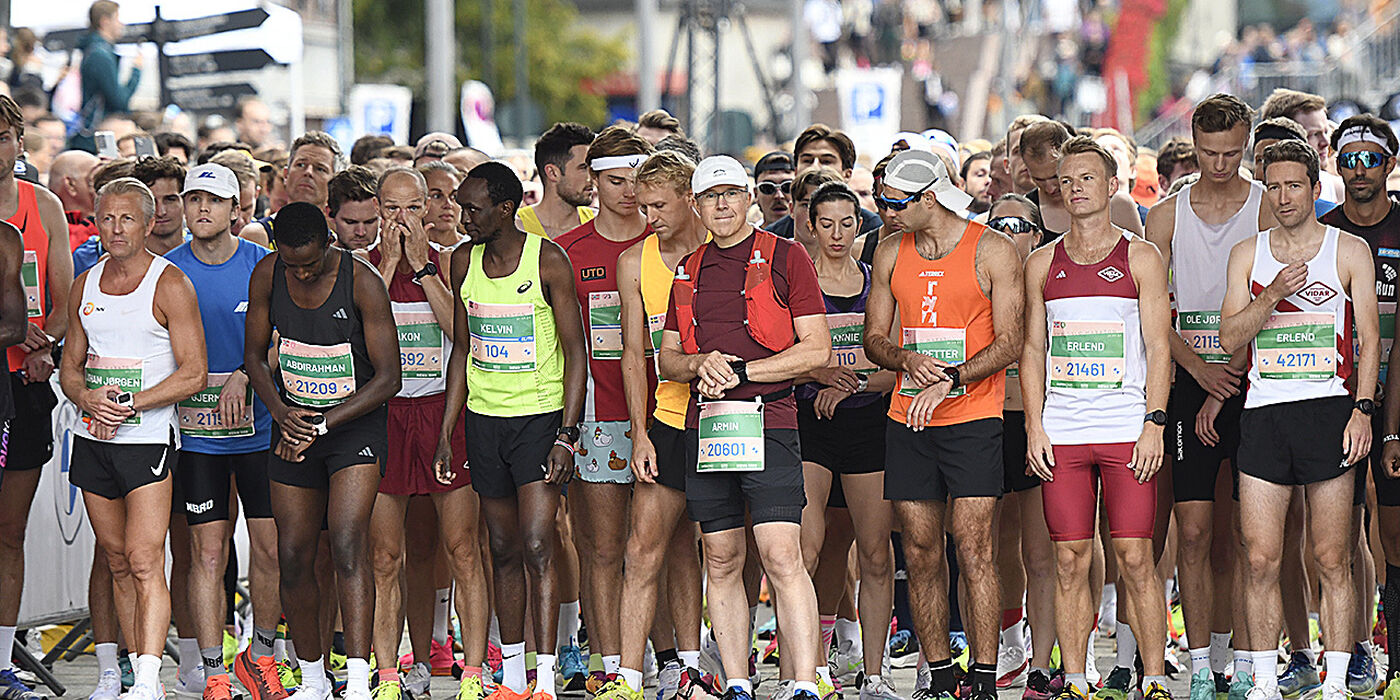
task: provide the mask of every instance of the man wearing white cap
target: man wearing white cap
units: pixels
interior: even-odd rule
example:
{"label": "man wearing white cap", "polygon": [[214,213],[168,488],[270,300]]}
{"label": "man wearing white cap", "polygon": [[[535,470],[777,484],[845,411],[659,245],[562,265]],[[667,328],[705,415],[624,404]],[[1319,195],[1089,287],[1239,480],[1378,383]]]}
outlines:
{"label": "man wearing white cap", "polygon": [[[878,200],[904,234],[883,241],[876,250],[864,337],[865,352],[877,365],[899,372],[899,384],[889,409],[885,492],[902,527],[915,627],[932,671],[932,695],[949,696],[956,690],[948,644],[947,566],[943,560],[945,522],[953,535],[967,590],[966,624],[972,648],[971,697],[981,700],[995,699],[1000,593],[993,553],[997,501],[1002,489],[1002,415],[1006,367],[1020,355],[1022,338],[1021,258],[1009,238],[961,216],[972,198],[952,184],[943,161],[929,152],[910,150],[897,154],[887,166]],[[896,307],[899,311],[901,338],[889,337]]]}
{"label": "man wearing white cap", "polygon": [[686,495],[689,514],[701,525],[707,570],[709,609],[727,680],[724,700],[752,700],[753,689],[748,674],[748,605],[741,574],[745,554],[745,516],[750,515],[759,554],[777,602],[777,616],[787,641],[782,654],[792,660],[795,700],[817,700],[816,676],[818,627],[815,591],[802,563],[799,522],[805,500],[797,434],[797,411],[790,380],[827,364],[831,353],[824,301],[812,261],[801,246],[750,226],[744,216],[752,200],[745,168],[729,156],[711,156],[700,163],[692,178],[692,200],[713,240],[682,259],[673,286],[658,356],[661,379],[691,383],[692,397],[686,420]]}
{"label": "man wearing white cap", "polygon": [[226,604],[223,577],[235,512],[230,506],[231,481],[235,481],[250,535],[250,587],[254,608],[254,630],[250,646],[234,660],[235,673],[255,700],[272,700],[285,694],[273,663],[271,647],[280,614],[275,524],[272,519],[267,452],[270,446],[271,417],[263,403],[251,395],[247,373],[243,371],[244,327],[250,277],[255,266],[270,250],[232,234],[231,224],[238,219],[240,186],[234,173],[226,166],[210,163],[189,170],[181,192],[184,219],[193,237],[164,256],[188,276],[198,298],[208,361],[207,387],[176,405],[181,440],[180,453],[181,472],[178,493],[196,555],[189,577],[189,606],[204,665],[206,700],[228,700],[232,689],[223,663],[222,626]]}

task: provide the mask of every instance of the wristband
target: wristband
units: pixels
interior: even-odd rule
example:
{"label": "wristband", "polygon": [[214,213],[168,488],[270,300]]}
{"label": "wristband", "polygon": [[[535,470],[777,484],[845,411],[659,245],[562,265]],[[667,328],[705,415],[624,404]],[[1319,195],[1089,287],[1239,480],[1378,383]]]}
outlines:
{"label": "wristband", "polygon": [[1387,443],[1396,441],[1400,441],[1400,435],[1394,434],[1389,434],[1384,436],[1383,443]]}
{"label": "wristband", "polygon": [[564,448],[570,452],[570,454],[576,455],[575,446],[561,439],[556,439],[554,442],[554,446],[558,446]]}

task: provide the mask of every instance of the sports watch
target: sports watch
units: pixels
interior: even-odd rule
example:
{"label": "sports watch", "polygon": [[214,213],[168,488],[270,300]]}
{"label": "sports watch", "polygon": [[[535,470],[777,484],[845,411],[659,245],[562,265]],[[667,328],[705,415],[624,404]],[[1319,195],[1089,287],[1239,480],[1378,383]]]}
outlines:
{"label": "sports watch", "polygon": [[415,282],[419,281],[426,277],[437,275],[439,271],[437,265],[430,261],[428,261],[422,269],[414,273],[413,278]]}
{"label": "sports watch", "polygon": [[326,419],[323,414],[317,413],[307,417],[306,421],[312,426],[314,433],[318,436],[323,436],[328,434],[328,428],[326,424]]}
{"label": "sports watch", "polygon": [[747,375],[746,364],[746,360],[737,360],[729,362],[730,369],[734,372],[738,379],[740,384],[746,383],[750,380]]}
{"label": "sports watch", "polygon": [[1375,402],[1371,399],[1359,399],[1354,404],[1354,409],[1359,411],[1366,416],[1373,416],[1375,413]]}
{"label": "sports watch", "polygon": [[557,437],[566,441],[572,445],[577,444],[581,433],[578,425],[560,427],[557,433]]}
{"label": "sports watch", "polygon": [[1168,419],[1167,413],[1163,410],[1156,410],[1146,414],[1144,418],[1144,422],[1150,422],[1160,426],[1166,426]]}

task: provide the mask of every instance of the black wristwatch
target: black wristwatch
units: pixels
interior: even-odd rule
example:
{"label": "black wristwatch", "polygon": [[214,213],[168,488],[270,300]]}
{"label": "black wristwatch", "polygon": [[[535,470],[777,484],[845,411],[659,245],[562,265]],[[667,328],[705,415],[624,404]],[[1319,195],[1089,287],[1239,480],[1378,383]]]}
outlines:
{"label": "black wristwatch", "polygon": [[1156,410],[1146,414],[1144,418],[1144,422],[1150,422],[1160,426],[1166,426],[1168,419],[1168,414],[1163,410]]}
{"label": "black wristwatch", "polygon": [[1359,399],[1354,404],[1354,409],[1359,411],[1367,416],[1373,416],[1375,413],[1375,402],[1371,399]]}
{"label": "black wristwatch", "polygon": [[736,374],[740,384],[747,383],[749,380],[747,375],[746,364],[746,360],[737,360],[729,362],[730,369]]}
{"label": "black wristwatch", "polygon": [[419,281],[426,277],[437,275],[439,271],[437,266],[432,261],[428,261],[422,269],[414,273],[413,278],[415,282]]}
{"label": "black wristwatch", "polygon": [[565,426],[558,429],[557,437],[566,441],[572,444],[577,444],[580,437],[580,428],[576,425],[571,426]]}
{"label": "black wristwatch", "polygon": [[951,366],[943,369],[943,373],[950,378],[952,385],[950,391],[955,390],[963,385],[959,369],[955,366]]}

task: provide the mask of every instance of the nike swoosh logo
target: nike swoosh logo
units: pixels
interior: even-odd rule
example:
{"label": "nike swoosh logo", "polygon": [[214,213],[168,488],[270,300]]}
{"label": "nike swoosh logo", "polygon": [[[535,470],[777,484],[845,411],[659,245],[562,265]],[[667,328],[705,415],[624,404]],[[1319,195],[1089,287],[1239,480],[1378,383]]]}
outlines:
{"label": "nike swoosh logo", "polygon": [[151,471],[154,476],[158,476],[162,475],[164,464],[168,450],[162,450],[161,458],[157,465],[151,468]]}

